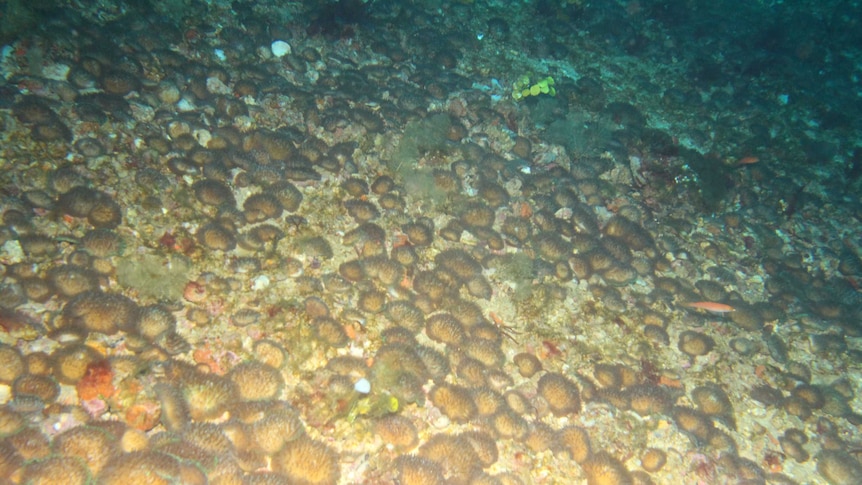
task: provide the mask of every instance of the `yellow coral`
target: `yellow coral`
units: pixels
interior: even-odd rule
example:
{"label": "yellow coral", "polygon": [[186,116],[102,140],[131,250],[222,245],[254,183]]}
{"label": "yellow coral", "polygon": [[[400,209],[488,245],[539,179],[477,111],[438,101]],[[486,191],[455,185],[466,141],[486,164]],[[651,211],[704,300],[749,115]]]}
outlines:
{"label": "yellow coral", "polygon": [[554,80],[550,75],[534,84],[531,84],[529,75],[523,75],[516,80],[513,84],[513,91],[512,95],[515,100],[520,100],[526,97],[533,96],[537,96],[541,94],[547,94],[554,97],[556,93],[554,86]]}
{"label": "yellow coral", "polygon": [[367,416],[375,418],[397,412],[400,406],[400,404],[397,398],[386,393],[381,394],[383,395],[372,396],[354,401],[348,414],[348,419],[351,423],[359,416]]}

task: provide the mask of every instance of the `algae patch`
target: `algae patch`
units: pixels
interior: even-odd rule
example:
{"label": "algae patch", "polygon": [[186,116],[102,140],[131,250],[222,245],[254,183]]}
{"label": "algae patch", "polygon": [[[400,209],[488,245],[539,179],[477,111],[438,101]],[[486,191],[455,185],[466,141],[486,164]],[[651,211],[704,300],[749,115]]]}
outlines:
{"label": "algae patch", "polygon": [[528,299],[532,296],[532,281],[535,275],[532,258],[523,253],[508,253],[498,258],[493,262],[493,266],[499,279],[509,282],[513,290],[512,299],[516,302],[521,302]]}
{"label": "algae patch", "polygon": [[448,115],[443,113],[434,115],[422,120],[415,120],[408,123],[392,158],[397,172],[409,171],[413,169],[422,154],[426,152],[445,149],[447,144],[447,134],[451,126],[451,121]]}
{"label": "algae patch", "polygon": [[445,197],[445,192],[436,188],[433,175],[429,167],[419,167],[420,158],[425,154],[431,152],[443,152],[450,147],[447,135],[451,127],[451,120],[447,114],[440,113],[421,120],[415,120],[408,123],[400,140],[391,157],[390,167],[401,180],[409,192],[415,196],[424,199],[428,199],[435,203],[441,202]]}
{"label": "algae patch", "polygon": [[176,255],[167,256],[149,255],[140,255],[120,260],[117,267],[117,280],[121,286],[134,289],[143,297],[150,297],[161,300],[177,300],[181,298],[185,285],[189,278],[190,264],[187,258]]}

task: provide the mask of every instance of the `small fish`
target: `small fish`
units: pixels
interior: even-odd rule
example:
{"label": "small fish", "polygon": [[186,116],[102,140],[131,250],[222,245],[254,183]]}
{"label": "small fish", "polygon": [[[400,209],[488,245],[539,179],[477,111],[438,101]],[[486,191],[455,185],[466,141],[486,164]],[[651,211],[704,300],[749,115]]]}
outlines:
{"label": "small fish", "polygon": [[783,212],[787,219],[791,219],[800,207],[800,204],[805,204],[803,198],[808,184],[807,183],[797,188],[790,196],[779,200],[783,208]]}
{"label": "small fish", "polygon": [[704,301],[700,301],[696,302],[692,302],[686,303],[683,305],[690,308],[700,309],[715,313],[727,313],[735,311],[735,308],[729,305],[721,303],[716,302]]}
{"label": "small fish", "polygon": [[737,161],[737,166],[748,165],[754,164],[758,162],[759,162],[759,158],[755,156],[747,156],[742,158]]}

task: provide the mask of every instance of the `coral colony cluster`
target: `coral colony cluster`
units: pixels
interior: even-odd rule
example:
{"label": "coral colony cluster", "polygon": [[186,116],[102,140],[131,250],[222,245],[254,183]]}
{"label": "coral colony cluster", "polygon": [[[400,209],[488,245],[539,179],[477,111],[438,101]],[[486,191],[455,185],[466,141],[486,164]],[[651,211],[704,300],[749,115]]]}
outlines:
{"label": "coral colony cluster", "polygon": [[[464,484],[854,484],[860,481],[862,348],[859,176],[862,172],[858,99],[849,103],[852,64],[838,58],[860,56],[848,20],[860,18],[848,1],[830,20],[827,44],[819,43],[817,19],[840,2],[707,8],[680,1],[562,2],[435,1],[193,2],[7,2],[0,20],[0,131],[0,484]],[[836,94],[825,100],[815,93],[826,82]]]}

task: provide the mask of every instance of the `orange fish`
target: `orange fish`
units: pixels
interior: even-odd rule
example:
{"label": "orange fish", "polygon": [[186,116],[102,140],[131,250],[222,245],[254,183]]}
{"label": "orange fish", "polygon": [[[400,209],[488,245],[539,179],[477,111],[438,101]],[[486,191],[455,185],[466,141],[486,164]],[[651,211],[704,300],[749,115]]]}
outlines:
{"label": "orange fish", "polygon": [[753,164],[758,162],[759,158],[755,156],[747,156],[738,160],[737,164],[738,166],[747,165]]}
{"label": "orange fish", "polygon": [[696,302],[692,302],[686,303],[683,305],[690,308],[700,309],[715,313],[727,313],[735,311],[735,308],[729,305],[721,303],[716,302],[704,301],[700,301]]}

